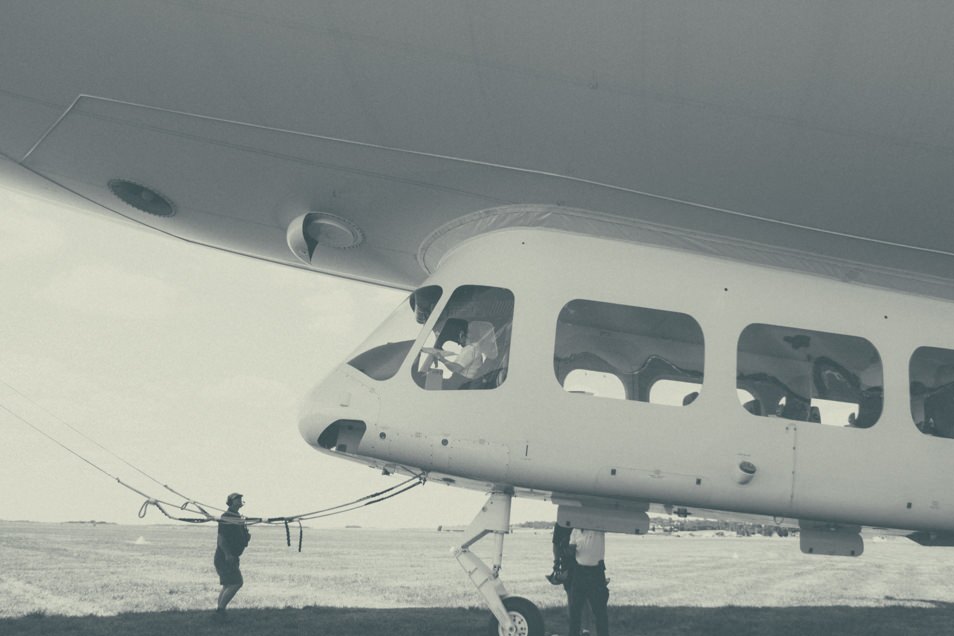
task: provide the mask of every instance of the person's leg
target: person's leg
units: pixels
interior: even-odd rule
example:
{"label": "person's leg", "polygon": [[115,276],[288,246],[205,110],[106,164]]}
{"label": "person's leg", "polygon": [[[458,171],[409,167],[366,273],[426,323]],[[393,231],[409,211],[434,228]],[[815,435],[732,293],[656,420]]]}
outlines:
{"label": "person's leg", "polygon": [[583,604],[581,610],[581,615],[580,632],[581,636],[589,636],[590,632],[590,627],[593,627],[593,618],[594,612],[592,608],[592,603],[588,598]]}
{"label": "person's leg", "polygon": [[593,591],[593,582],[587,577],[583,587],[582,598],[580,602],[580,628],[578,634],[580,636],[587,636],[591,633],[588,627],[593,627],[593,621],[592,617],[594,614],[592,597]]}
{"label": "person's leg", "polygon": [[580,636],[582,613],[586,600],[585,580],[575,574],[574,578],[570,588],[568,598],[569,620],[569,627],[568,636]]}
{"label": "person's leg", "polygon": [[228,585],[223,586],[218,599],[217,611],[221,612],[225,611],[229,603],[242,586],[241,582],[236,584]]}
{"label": "person's leg", "polygon": [[244,583],[238,559],[222,565],[222,573],[220,576],[220,582],[223,586],[218,599],[217,612],[223,614],[227,606]]}
{"label": "person's leg", "polygon": [[605,578],[600,574],[601,580],[594,585],[589,596],[589,602],[594,617],[597,636],[609,636],[608,621],[608,608],[607,610],[609,592],[605,582]]}

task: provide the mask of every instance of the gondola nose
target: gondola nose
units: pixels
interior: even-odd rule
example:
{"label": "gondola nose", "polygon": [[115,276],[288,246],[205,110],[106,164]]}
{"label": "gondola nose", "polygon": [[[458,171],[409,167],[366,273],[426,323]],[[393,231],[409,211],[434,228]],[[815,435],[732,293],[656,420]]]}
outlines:
{"label": "gondola nose", "polygon": [[378,397],[346,368],[338,370],[310,391],[303,401],[299,416],[299,431],[304,440],[316,450],[355,453],[365,432],[377,423],[380,408]]}

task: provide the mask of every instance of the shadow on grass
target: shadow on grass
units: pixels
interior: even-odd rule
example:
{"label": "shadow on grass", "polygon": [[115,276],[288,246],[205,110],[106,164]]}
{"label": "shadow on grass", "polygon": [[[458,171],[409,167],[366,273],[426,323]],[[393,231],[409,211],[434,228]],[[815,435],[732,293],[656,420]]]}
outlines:
{"label": "shadow on grass", "polygon": [[[377,609],[310,607],[299,609],[232,609],[227,623],[213,621],[212,612],[178,611],[121,614],[116,616],[67,617],[37,613],[14,619],[0,619],[0,634],[7,636],[112,636],[118,634],[133,634],[137,636],[210,636],[230,634],[253,634],[257,636],[288,636],[304,634],[325,634],[341,636],[482,636],[488,633],[488,611],[481,609],[427,608],[419,609]],[[780,608],[729,607],[713,608],[610,606],[610,631],[615,636],[698,636],[790,635],[865,636],[949,633],[954,623],[954,605],[922,600],[931,607],[802,607]],[[565,609],[549,608],[543,611],[546,624],[546,634],[568,634]]]}

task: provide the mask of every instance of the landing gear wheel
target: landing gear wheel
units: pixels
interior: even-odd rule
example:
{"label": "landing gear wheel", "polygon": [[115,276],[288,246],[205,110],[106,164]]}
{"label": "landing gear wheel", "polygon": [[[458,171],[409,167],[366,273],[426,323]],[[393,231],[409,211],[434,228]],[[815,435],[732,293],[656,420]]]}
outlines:
{"label": "landing gear wheel", "polygon": [[[514,636],[544,636],[544,623],[542,615],[538,608],[531,602],[524,598],[510,595],[502,600],[505,607],[515,628]],[[500,627],[496,618],[492,616],[486,633],[490,636],[510,636]]]}

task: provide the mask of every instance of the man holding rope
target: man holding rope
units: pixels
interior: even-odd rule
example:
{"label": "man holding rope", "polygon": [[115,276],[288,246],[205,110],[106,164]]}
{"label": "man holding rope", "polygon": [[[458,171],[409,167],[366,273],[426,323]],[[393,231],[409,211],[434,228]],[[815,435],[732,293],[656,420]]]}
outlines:
{"label": "man holding rope", "polygon": [[236,492],[227,496],[228,510],[222,514],[218,522],[217,543],[214,558],[214,563],[222,588],[218,597],[215,619],[223,621],[226,619],[226,609],[228,604],[243,585],[244,581],[240,569],[240,556],[250,541],[250,534],[244,522],[244,517],[237,512],[244,504],[243,495]]}

